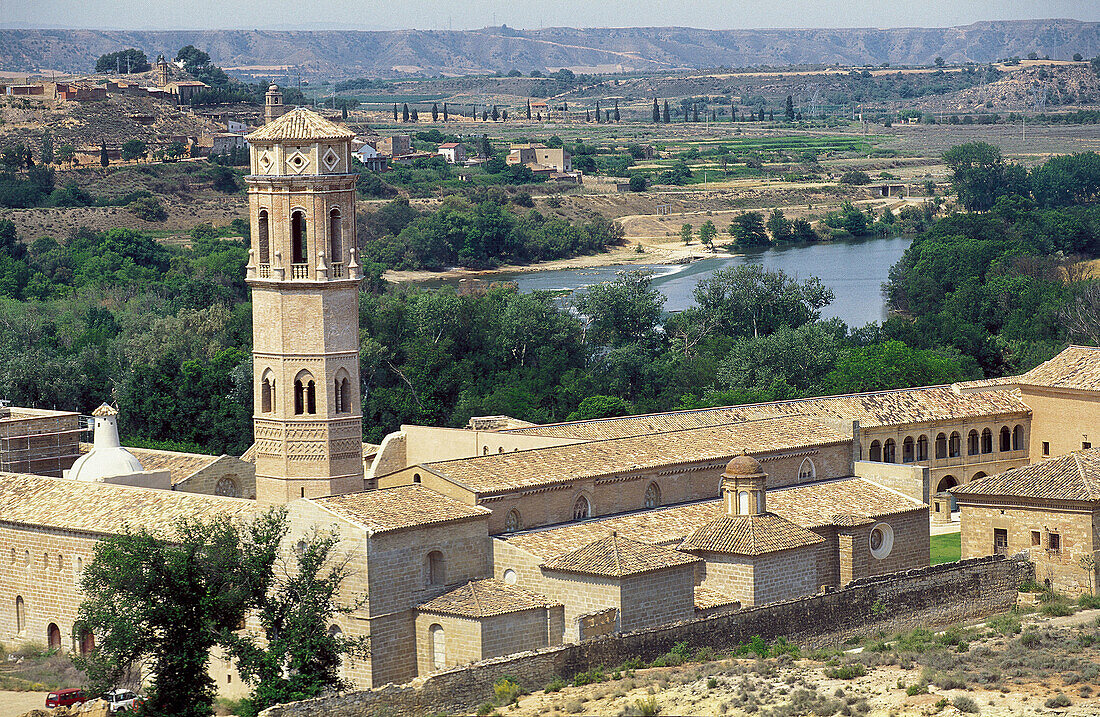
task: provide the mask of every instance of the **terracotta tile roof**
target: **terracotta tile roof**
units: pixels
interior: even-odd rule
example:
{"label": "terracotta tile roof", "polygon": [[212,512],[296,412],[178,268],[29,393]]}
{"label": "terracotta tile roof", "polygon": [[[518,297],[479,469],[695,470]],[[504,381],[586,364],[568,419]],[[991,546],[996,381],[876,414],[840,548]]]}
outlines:
{"label": "terracotta tile roof", "polygon": [[1100,347],[1070,346],[1051,359],[1030,370],[1017,378],[1018,384],[1092,391],[1100,391]]}
{"label": "terracotta tile roof", "polygon": [[722,606],[735,604],[740,605],[740,601],[729,596],[709,588],[701,586],[695,586],[694,603],[695,610],[707,610]]}
{"label": "terracotta tile roof", "polygon": [[701,562],[699,558],[675,550],[625,538],[613,532],[609,535],[577,550],[563,554],[542,563],[541,568],[558,571],[618,578]]}
{"label": "terracotta tile roof", "polygon": [[490,510],[477,506],[471,506],[418,485],[412,485],[379,490],[374,490],[317,498],[308,500],[336,515],[364,527],[372,534],[395,531],[415,527],[484,517],[490,515]]}
{"label": "terracotta tile roof", "polygon": [[969,502],[971,498],[980,498],[984,496],[999,496],[1078,501],[1100,501],[1100,447],[1075,452],[1053,459],[1009,470],[1003,473],[982,478],[950,490],[960,501]]}
{"label": "terracotta tile roof", "polygon": [[470,618],[481,618],[553,606],[561,604],[544,596],[495,579],[484,579],[471,581],[436,598],[419,606],[417,610]]}
{"label": "terracotta tile roof", "polygon": [[170,534],[179,518],[192,517],[208,519],[217,516],[243,520],[256,510],[255,501],[187,493],[10,473],[0,473],[0,521],[103,534],[121,533],[126,527]]}
{"label": "terracotta tile roof", "polygon": [[754,556],[811,546],[824,542],[824,538],[777,515],[770,513],[735,516],[723,515],[702,526],[686,538],[679,548],[683,550],[703,551]]}
{"label": "terracotta tile roof", "polygon": [[318,114],[304,107],[297,107],[246,136],[248,142],[271,142],[294,141],[307,142],[333,140],[350,140],[356,136],[353,132],[322,117]]}
{"label": "terracotta tile roof", "polygon": [[868,524],[874,518],[885,517],[919,509],[927,509],[927,504],[863,478],[852,477],[840,479],[828,480],[767,491],[766,505],[769,510],[805,528],[816,528],[830,525],[849,526]]}
{"label": "terracotta tile roof", "polygon": [[591,420],[514,429],[506,432],[552,437],[590,439],[594,440],[650,434],[785,416],[815,417],[821,419],[859,420],[862,427],[878,427],[1015,413],[1027,413],[1029,409],[1018,396],[1008,391],[973,393],[958,393],[950,385],[801,399],[775,402]]}
{"label": "terracotta tile roof", "polygon": [[[720,498],[641,511],[496,537],[545,561],[578,549],[604,537],[612,531],[633,540],[673,548],[700,527],[724,514],[724,507]],[[865,479],[852,477],[769,490],[766,498],[769,511],[803,528],[810,529],[833,525],[867,524],[874,519],[919,509],[928,510],[924,504]]]}
{"label": "terracotta tile roof", "polygon": [[[189,477],[200,470],[209,466],[219,460],[219,456],[127,447],[126,449],[138,459],[145,471],[170,471],[172,484],[177,484]],[[80,454],[90,452],[92,444],[80,443]]]}
{"label": "terracotta tile roof", "polygon": [[550,485],[579,479],[619,474],[677,464],[727,460],[740,453],[766,454],[775,451],[840,443],[852,438],[832,422],[801,416],[786,417],[707,427],[661,434],[566,445],[423,464],[425,468],[455,484],[481,494],[489,494],[517,489]]}

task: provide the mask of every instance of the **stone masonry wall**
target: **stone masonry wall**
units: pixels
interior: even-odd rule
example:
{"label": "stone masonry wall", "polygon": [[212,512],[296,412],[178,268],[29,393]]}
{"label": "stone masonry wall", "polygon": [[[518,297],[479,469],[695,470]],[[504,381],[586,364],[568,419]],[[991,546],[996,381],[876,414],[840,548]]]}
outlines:
{"label": "stone masonry wall", "polygon": [[420,679],[411,684],[351,693],[269,708],[262,717],[320,717],[339,713],[343,717],[373,717],[384,714],[425,715],[442,712],[466,712],[489,697],[493,683],[508,674],[529,689],[539,689],[557,676],[567,676],[601,665],[617,665],[634,656],[652,660],[680,641],[727,650],[758,635],[768,641],[783,635],[794,642],[811,646],[837,646],[849,637],[877,631],[899,631],[922,627],[937,628],[1006,611],[1015,605],[1018,584],[1034,575],[1030,562],[990,557],[941,565],[858,581],[843,590],[681,623],[657,629],[608,637],[490,660]]}
{"label": "stone masonry wall", "polygon": [[689,564],[623,578],[621,591],[620,630],[631,631],[692,618],[694,614],[694,565]]}

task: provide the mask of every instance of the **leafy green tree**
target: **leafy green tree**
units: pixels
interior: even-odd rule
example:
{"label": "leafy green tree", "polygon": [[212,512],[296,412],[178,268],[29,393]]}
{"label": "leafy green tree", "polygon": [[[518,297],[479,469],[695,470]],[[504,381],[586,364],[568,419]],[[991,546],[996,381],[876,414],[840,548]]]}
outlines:
{"label": "leafy green tree", "polygon": [[575,298],[576,310],[587,319],[585,334],[586,341],[597,345],[620,346],[630,343],[652,341],[663,310],[665,298],[659,291],[651,287],[652,278],[648,273],[636,271],[623,272],[615,281],[590,286]]}
{"label": "leafy green tree", "polygon": [[171,142],[164,151],[165,158],[169,161],[177,161],[185,156],[188,152],[187,145],[180,141]]}
{"label": "leafy green tree", "polygon": [[54,162],[54,147],[52,133],[47,129],[43,134],[40,147],[40,164],[48,166]]}
{"label": "leafy green tree", "polygon": [[713,249],[713,243],[718,233],[717,229],[711,220],[706,220],[700,227],[698,231],[700,242],[705,246]]}
{"label": "leafy green tree", "polygon": [[175,61],[184,63],[184,69],[191,72],[211,63],[211,59],[208,53],[199,49],[192,45],[187,45],[179,49],[175,57]]}
{"label": "leafy green tree", "polygon": [[142,141],[138,139],[131,139],[122,144],[121,151],[121,157],[123,160],[130,161],[143,158],[147,152],[147,145]]}
{"label": "leafy green tree", "polygon": [[669,105],[667,100],[664,101],[662,118],[664,124],[669,124],[671,120],[670,117],[670,110]]}
{"label": "leafy green tree", "polygon": [[787,242],[793,240],[794,238],[791,222],[785,216],[781,209],[775,208],[771,213],[766,223],[766,227],[771,234],[772,241],[777,242]]}
{"label": "leafy green tree", "polygon": [[1100,155],[1093,151],[1053,157],[1031,171],[1031,185],[1035,200],[1040,205],[1046,207],[1068,206],[1092,201],[1100,197]]}
{"label": "leafy green tree", "polygon": [[859,185],[864,185],[868,184],[872,181],[870,176],[866,172],[859,170],[848,170],[842,174],[838,180],[838,182],[842,184]]}
{"label": "leafy green tree", "polygon": [[728,390],[772,395],[784,398],[792,398],[812,393],[816,384],[834,365],[845,337],[844,326],[836,321],[828,323],[808,323],[794,329],[785,324],[770,334],[743,338],[735,342],[718,367],[717,376],[720,384]]}
{"label": "leafy green tree", "polygon": [[59,163],[72,163],[75,157],[75,148],[70,144],[65,143],[59,146],[56,151],[56,158]]}
{"label": "leafy green tree", "polygon": [[151,66],[145,53],[140,50],[132,48],[102,55],[98,59],[95,66],[95,73],[110,73],[114,72],[127,73],[140,73],[149,71]]}
{"label": "leafy green tree", "polygon": [[808,242],[817,241],[819,237],[809,221],[803,218],[797,218],[791,221],[791,227],[792,239],[797,242]]}
{"label": "leafy green tree", "polygon": [[793,99],[792,95],[788,95],[786,99],[785,111],[785,115],[788,122],[793,122],[795,118],[795,113]]}
{"label": "leafy green tree", "polygon": [[150,713],[195,717],[212,716],[215,686],[208,669],[210,651],[218,642],[219,635],[234,631],[254,603],[254,595],[265,594],[272,579],[272,567],[283,522],[278,513],[270,513],[241,528],[225,518],[179,521],[169,535],[157,535],[143,529],[104,537],[95,544],[93,559],[85,570],[80,584],[85,597],[74,624],[74,640],[91,631],[97,638],[97,650],[75,660],[87,673],[96,690],[111,688],[136,673],[140,666],[149,671],[148,701],[144,709]]}
{"label": "leafy green tree", "polygon": [[566,419],[570,421],[588,420],[600,418],[631,415],[634,409],[631,403],[615,396],[598,395],[588,397],[581,401],[576,411],[572,412]]}
{"label": "leafy green tree", "polygon": [[409,108],[407,103],[403,103],[402,110],[402,122],[406,123],[410,121],[410,115]]}
{"label": "leafy green tree", "polygon": [[105,143],[101,143],[100,154],[100,163],[103,168],[109,166],[109,157],[107,149]]}
{"label": "leafy green tree", "polygon": [[642,192],[646,190],[647,186],[647,180],[644,174],[636,172],[630,175],[629,186],[630,190],[634,192]]}
{"label": "leafy green tree", "polygon": [[[340,586],[350,574],[350,556],[336,554],[340,538],[334,533],[315,532],[307,540],[299,541],[289,565],[282,557],[275,560],[276,570],[265,591],[254,595],[255,611],[263,630],[263,635],[222,629],[221,642],[233,658],[242,677],[253,688],[245,707],[245,714],[254,714],[272,705],[312,698],[327,690],[348,688],[350,684],[339,676],[342,659],[367,655],[366,640],[348,637],[329,627],[336,616],[352,612],[358,604],[342,604],[339,600]],[[286,535],[285,516],[278,530]]]}
{"label": "leafy green tree", "polygon": [[685,245],[690,245],[694,231],[692,224],[684,223],[681,228],[680,235],[681,239]]}
{"label": "leafy green tree", "polygon": [[1005,163],[997,147],[983,142],[972,142],[954,147],[944,153],[943,158],[952,176],[952,183],[958,195],[960,204],[969,211],[986,211],[992,208],[998,198],[1012,194],[1028,195],[1026,170],[1018,165],[1010,165]]}
{"label": "leafy green tree", "polygon": [[437,122],[439,118],[439,111],[437,103],[433,103],[432,109],[431,113],[433,122]]}
{"label": "leafy green tree", "polygon": [[839,357],[834,368],[825,375],[823,381],[823,390],[830,394],[839,394],[931,385],[940,385],[974,378],[973,369],[969,372],[964,369],[958,356],[949,356],[942,352],[912,348],[897,340],[892,340],[879,344],[848,349]]}
{"label": "leafy green tree", "polygon": [[816,276],[800,283],[780,270],[769,270],[757,264],[744,264],[716,271],[698,283],[694,293],[696,307],[702,316],[709,317],[722,333],[728,336],[758,336],[772,333],[783,326],[795,328],[820,318],[820,309],[833,301],[834,295]]}
{"label": "leafy green tree", "polygon": [[729,227],[729,232],[734,238],[738,247],[745,247],[766,246],[769,242],[762,215],[755,211],[739,213]]}

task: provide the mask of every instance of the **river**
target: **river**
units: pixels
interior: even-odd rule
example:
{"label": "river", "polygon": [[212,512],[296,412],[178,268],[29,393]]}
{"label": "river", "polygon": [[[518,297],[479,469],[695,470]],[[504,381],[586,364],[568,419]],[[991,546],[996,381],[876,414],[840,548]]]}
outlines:
{"label": "river", "polygon": [[835,300],[821,311],[824,317],[838,317],[854,328],[886,318],[886,308],[880,285],[887,280],[890,267],[898,261],[911,242],[907,237],[884,238],[790,246],[732,256],[709,258],[682,265],[617,265],[575,269],[494,274],[491,281],[515,281],[521,291],[548,290],[574,290],[613,279],[623,269],[651,270],[654,274],[653,286],[666,296],[665,310],[679,311],[693,305],[693,291],[697,282],[719,269],[742,264],[760,264],[769,269],[779,269],[799,279],[817,275],[835,294]]}

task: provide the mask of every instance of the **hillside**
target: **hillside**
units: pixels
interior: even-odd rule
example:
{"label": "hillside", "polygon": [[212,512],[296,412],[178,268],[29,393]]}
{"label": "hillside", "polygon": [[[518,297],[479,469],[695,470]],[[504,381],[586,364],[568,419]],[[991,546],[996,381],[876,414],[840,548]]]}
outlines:
{"label": "hillside", "polygon": [[693,68],[815,64],[870,65],[928,65],[939,55],[950,63],[983,62],[1035,52],[1065,60],[1076,51],[1087,55],[1100,48],[1100,24],[1065,20],[987,21],[952,28],[709,30],[676,27],[589,29],[562,28],[522,31],[503,26],[471,31],[406,30],[373,32],[351,31],[180,31],[0,30],[0,68],[7,72],[88,71],[100,54],[136,46],[153,58],[158,54],[174,55],[178,48],[191,43],[209,52],[214,63],[226,67],[298,66],[304,74],[336,77],[465,74],[567,67],[582,71],[654,71]]}

